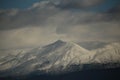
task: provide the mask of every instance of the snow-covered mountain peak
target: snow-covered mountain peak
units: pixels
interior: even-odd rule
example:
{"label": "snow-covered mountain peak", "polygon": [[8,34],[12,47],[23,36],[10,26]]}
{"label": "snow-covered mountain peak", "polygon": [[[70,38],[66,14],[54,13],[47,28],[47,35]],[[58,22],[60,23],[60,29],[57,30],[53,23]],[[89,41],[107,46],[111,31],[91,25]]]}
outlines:
{"label": "snow-covered mountain peak", "polygon": [[[44,58],[46,63],[46,60],[49,61],[50,64],[48,64],[50,69],[50,67],[58,67],[63,66],[63,68],[66,68],[66,66],[69,66],[74,64],[79,65],[81,63],[85,63],[89,61],[88,54],[89,56],[89,51],[81,47],[75,43],[73,42],[67,42],[59,40],[49,45],[45,46],[42,50],[41,55],[42,53],[45,57]],[[44,66],[44,69],[49,69],[47,68],[49,67],[45,68]],[[39,68],[41,69],[43,70],[43,68]],[[51,65],[52,64],[54,65]]]}
{"label": "snow-covered mountain peak", "polygon": [[65,41],[59,40],[51,44],[47,45],[43,47],[45,50],[46,51],[50,50],[49,51],[49,52],[53,51],[51,52],[58,50],[56,49],[60,50],[62,50],[60,49],[66,50],[66,49],[70,51],[70,50],[74,48],[75,50],[79,50],[87,53],[90,52],[86,49],[85,49],[77,44],[73,42],[67,41]]}
{"label": "snow-covered mountain peak", "polygon": [[120,42],[115,42],[111,43],[105,46],[107,48],[120,48]]}
{"label": "snow-covered mountain peak", "polygon": [[61,40],[57,40],[57,41],[53,43],[65,43],[65,41]]}
{"label": "snow-covered mountain peak", "polygon": [[[65,41],[59,40],[55,42],[40,48],[39,47],[31,50],[25,51],[22,55],[21,53],[16,56],[11,56],[13,57],[7,56],[11,58],[8,59],[6,60],[5,61],[6,57],[0,60],[1,61],[3,61],[0,64],[0,71],[3,70],[10,70],[10,71],[14,69],[13,74],[18,74],[18,75],[22,74],[26,74],[30,72],[36,71],[49,72],[53,71],[57,72],[62,71],[66,71],[68,69],[72,69],[70,68],[76,66],[79,67],[81,69],[87,64],[97,64],[95,63],[101,64],[105,64],[113,62],[113,63],[120,62],[120,48],[118,43],[110,44],[108,45],[114,47],[112,48],[103,48],[92,51],[87,50],[84,48],[73,42],[67,41]],[[88,67],[89,69],[89,66]],[[17,72],[14,72],[15,71]]]}
{"label": "snow-covered mountain peak", "polygon": [[[11,61],[6,61],[8,62],[3,65],[1,65],[1,69],[8,69],[8,66],[7,68],[3,68],[8,64],[10,64],[10,67],[9,68],[15,67],[19,68],[19,70],[25,69],[26,71],[27,69],[27,72],[35,70],[33,69],[38,70],[46,70],[57,69],[57,68],[62,66],[62,69],[66,69],[69,66],[76,64],[76,65],[80,65],[80,63],[88,62],[89,60],[88,55],[89,51],[81,47],[75,43],[73,42],[67,42],[60,40],[57,41],[51,44],[47,45],[40,49],[38,48],[31,50],[21,57],[20,58],[19,60],[15,58],[16,59],[11,59]],[[16,64],[14,64],[15,61]],[[22,69],[21,67],[22,65]],[[12,63],[13,62],[13,65]]]}
{"label": "snow-covered mountain peak", "polygon": [[95,51],[96,54],[93,56],[95,56],[94,61],[100,63],[120,63],[120,43],[118,42],[113,42],[108,44],[105,46],[105,47],[97,49]]}
{"label": "snow-covered mountain peak", "polygon": [[48,45],[44,46],[45,48],[48,47],[58,47],[63,45],[67,43],[66,42],[61,40],[57,40],[57,41]]}

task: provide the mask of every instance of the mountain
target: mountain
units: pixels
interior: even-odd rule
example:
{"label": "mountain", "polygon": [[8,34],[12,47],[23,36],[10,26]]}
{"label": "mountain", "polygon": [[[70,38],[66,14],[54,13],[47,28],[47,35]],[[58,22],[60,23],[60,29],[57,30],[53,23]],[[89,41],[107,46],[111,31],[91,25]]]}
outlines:
{"label": "mountain", "polygon": [[78,65],[83,63],[87,63],[89,62],[89,58],[88,54],[90,54],[89,51],[72,42],[64,42],[60,40],[59,40],[57,41],[56,42],[49,45],[45,46],[41,48],[37,48],[33,49],[21,56],[21,53],[20,53],[17,55],[13,57],[13,55],[8,61],[4,61],[1,65],[0,63],[0,69],[5,70],[9,70],[14,69],[16,72],[15,71],[15,75],[17,71],[18,74],[21,74],[21,71],[23,75],[24,74],[37,70],[42,71],[50,71],[48,70],[52,71],[53,70],[58,71],[58,69],[64,70],[71,65]]}
{"label": "mountain", "polygon": [[95,52],[94,58],[93,58],[95,62],[100,63],[120,63],[120,43],[118,42],[114,42],[109,44],[108,44],[102,48],[101,48],[94,50],[93,49],[93,54]]}
{"label": "mountain", "polygon": [[18,55],[8,55],[0,59],[0,76],[9,75],[23,75],[28,74],[33,72],[37,72],[41,74],[44,73],[62,73],[71,71],[88,69],[93,68],[100,68],[98,67],[107,68],[104,66],[112,66],[116,67],[117,66],[113,64],[119,63],[117,65],[118,68],[120,65],[118,65],[120,62],[120,44],[118,43],[114,43],[110,44],[103,48],[98,49],[91,51],[85,49],[73,42],[67,42],[60,40],[57,41],[51,44],[47,45],[43,47],[34,48],[26,51],[18,51],[20,52],[16,54]]}

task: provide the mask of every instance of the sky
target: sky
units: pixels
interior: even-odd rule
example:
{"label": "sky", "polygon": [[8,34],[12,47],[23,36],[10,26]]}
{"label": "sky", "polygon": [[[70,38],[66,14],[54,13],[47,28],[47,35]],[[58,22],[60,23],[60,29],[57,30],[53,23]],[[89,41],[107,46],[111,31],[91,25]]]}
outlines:
{"label": "sky", "polygon": [[42,46],[53,42],[59,39],[65,40],[68,41],[80,42],[85,41],[107,41],[105,42],[112,41],[120,41],[120,13],[120,0],[0,0],[0,49],[4,49],[19,48],[31,47]]}

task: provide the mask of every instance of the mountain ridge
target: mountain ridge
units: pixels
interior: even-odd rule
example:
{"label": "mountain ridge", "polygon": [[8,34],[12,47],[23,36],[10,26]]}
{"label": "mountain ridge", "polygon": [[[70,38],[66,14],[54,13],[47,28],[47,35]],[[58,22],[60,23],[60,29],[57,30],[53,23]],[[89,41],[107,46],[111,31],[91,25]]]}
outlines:
{"label": "mountain ridge", "polygon": [[[33,50],[28,51],[23,54],[20,53],[19,55],[15,56],[3,64],[0,64],[0,71],[5,71],[7,72],[15,75],[28,74],[35,71],[45,72],[49,73],[50,72],[58,72],[60,71],[65,72],[70,70],[74,71],[75,65],[80,70],[84,69],[84,65],[86,68],[86,64],[88,69],[89,69],[89,66],[92,67],[96,68],[99,67],[99,66],[95,67],[92,65],[100,64],[100,66],[101,68],[101,65],[105,64],[105,65],[110,63],[107,63],[107,62],[119,60],[117,61],[119,64],[120,60],[119,61],[120,54],[119,49],[118,47],[118,51],[114,51],[115,46],[114,47],[112,43],[113,48],[111,52],[114,52],[112,53],[111,53],[108,50],[108,48],[104,48],[103,50],[99,50],[93,51],[93,52],[86,49],[73,42],[67,42],[60,40],[59,40],[55,42],[45,46],[41,48],[40,47],[32,49]],[[109,52],[110,54],[110,56],[106,57],[106,55],[109,55]],[[117,68],[119,66],[118,64]],[[113,44],[115,45],[117,44]],[[104,54],[103,52],[104,50]],[[112,66],[114,66],[113,64]],[[114,54],[116,55],[113,55]]]}

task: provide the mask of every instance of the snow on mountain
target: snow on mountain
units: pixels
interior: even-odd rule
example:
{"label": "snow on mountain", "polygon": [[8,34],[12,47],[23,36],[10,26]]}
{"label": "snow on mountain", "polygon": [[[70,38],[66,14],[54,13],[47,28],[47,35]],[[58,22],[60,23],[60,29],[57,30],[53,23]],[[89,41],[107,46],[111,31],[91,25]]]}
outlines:
{"label": "snow on mountain", "polygon": [[118,42],[114,42],[112,43],[111,43],[107,45],[103,48],[100,48],[93,51],[91,52],[95,53],[94,58],[93,57],[94,62],[101,63],[120,63],[120,43]]}
{"label": "snow on mountain", "polygon": [[90,51],[83,48],[75,43],[71,42],[66,42],[59,40],[51,44],[45,46],[41,48],[41,47],[31,49],[27,51],[24,51],[24,50],[20,52],[16,55],[12,56],[10,55],[3,57],[5,58],[0,59],[0,71],[7,71],[7,73],[16,74],[16,75],[27,74],[34,71],[38,71],[47,72],[54,71],[56,72],[60,70],[61,71],[63,71],[74,65],[76,65],[81,69],[82,69],[84,65],[89,64],[95,64],[97,63],[102,64],[113,63],[115,62],[120,63],[120,44],[116,43],[113,43],[108,45],[104,48],[100,48],[93,51]]}
{"label": "snow on mountain", "polygon": [[[89,51],[83,48],[76,44],[71,42],[66,42],[58,41],[54,43],[45,47],[44,46],[45,50],[44,49],[43,54],[47,53],[47,55],[43,55],[43,56],[45,60],[46,63],[46,61],[50,63],[50,64],[47,65],[50,66],[46,68],[55,67],[63,66],[63,68],[67,68],[65,67],[68,66],[72,64],[75,64],[86,63],[90,60],[88,60],[86,55],[89,54]],[[42,68],[40,69],[46,69],[44,68],[46,67]]]}
{"label": "snow on mountain", "polygon": [[12,65],[16,65],[17,61],[19,64],[18,60],[22,58],[24,55],[25,54],[29,51],[31,50],[29,49],[17,49],[13,50],[14,49],[10,50],[5,50],[1,51],[2,53],[3,55],[3,53],[7,55],[2,56],[0,59],[0,70],[3,70],[8,69],[12,67],[14,66]]}
{"label": "snow on mountain", "polygon": [[[67,66],[75,64],[78,65],[83,63],[87,63],[89,62],[89,58],[88,54],[90,54],[89,51],[72,42],[64,42],[60,40],[56,41],[56,42],[49,45],[45,46],[42,48],[37,48],[33,49],[26,53],[21,57],[19,56],[22,54],[19,54],[8,61],[4,62],[5,63],[0,64],[0,69],[3,70],[14,68],[17,72],[25,71],[26,72],[30,72],[36,70],[45,70],[54,69],[62,66],[62,69],[65,69]],[[7,65],[7,69],[6,67]]]}

